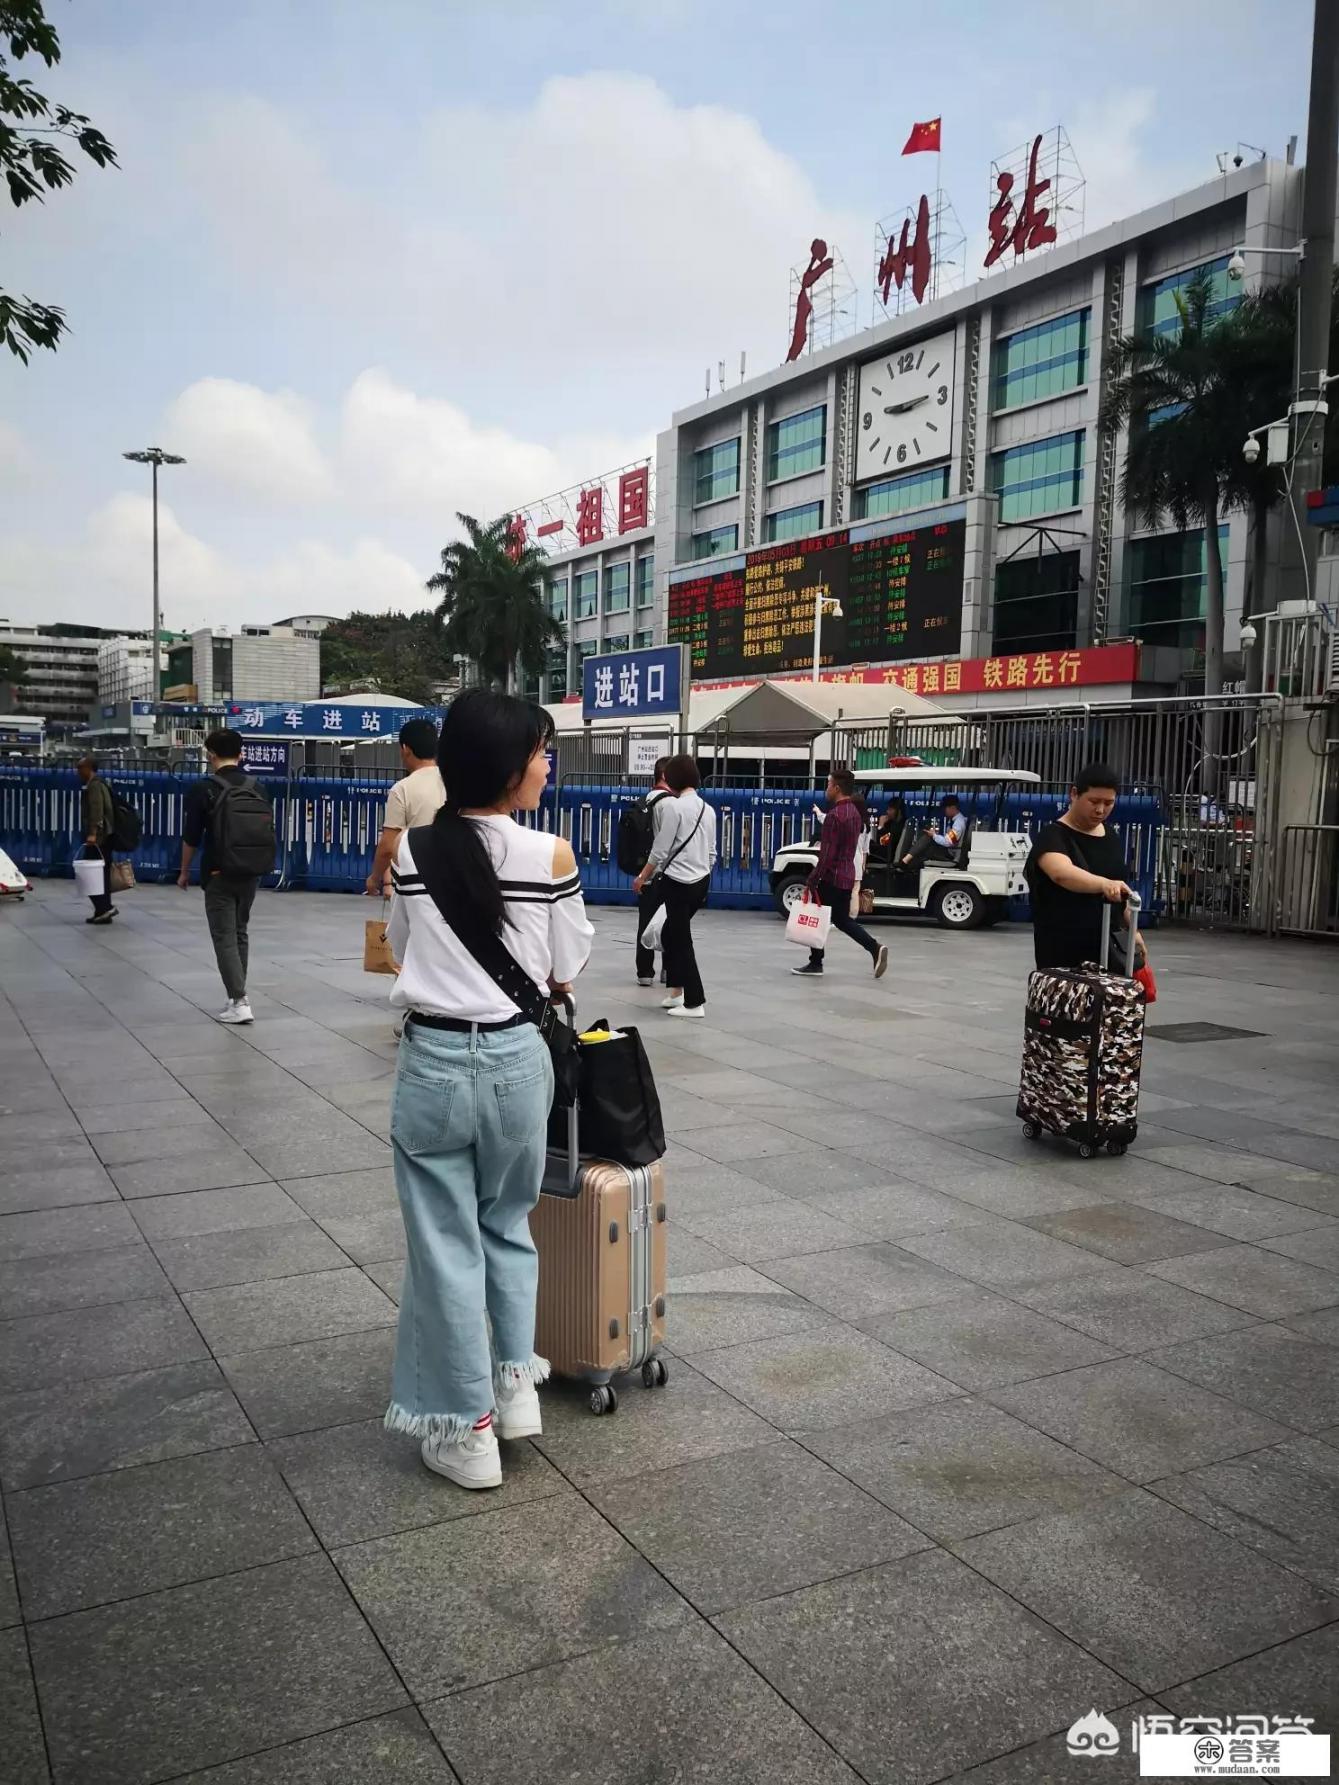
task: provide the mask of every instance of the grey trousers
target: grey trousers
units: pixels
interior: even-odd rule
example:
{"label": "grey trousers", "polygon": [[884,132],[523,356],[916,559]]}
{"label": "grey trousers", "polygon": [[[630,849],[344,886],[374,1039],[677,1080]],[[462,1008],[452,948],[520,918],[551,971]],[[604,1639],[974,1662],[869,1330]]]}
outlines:
{"label": "grey trousers", "polygon": [[213,873],[206,882],[204,889],[206,916],[220,974],[229,1000],[243,1000],[246,994],[248,959],[248,923],[258,884],[256,878],[228,879]]}

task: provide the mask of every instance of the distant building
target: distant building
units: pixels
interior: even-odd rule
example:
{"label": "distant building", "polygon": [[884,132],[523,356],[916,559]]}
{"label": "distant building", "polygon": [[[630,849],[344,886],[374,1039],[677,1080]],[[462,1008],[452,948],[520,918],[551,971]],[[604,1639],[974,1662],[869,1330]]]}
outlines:
{"label": "distant building", "polygon": [[124,636],[102,641],[97,647],[97,704],[101,706],[139,700],[157,699],[152,664],[152,647],[149,638]]}
{"label": "distant building", "polygon": [[312,614],[283,618],[272,623],[275,628],[287,628],[304,635],[320,636],[328,626],[337,622],[338,616]]}
{"label": "distant building", "polygon": [[0,645],[9,646],[27,670],[18,697],[25,713],[45,719],[49,735],[60,736],[83,726],[98,698],[98,655],[101,641],[111,635],[96,628],[58,627],[47,629],[16,625],[0,619]]}
{"label": "distant building", "polygon": [[290,626],[245,626],[234,633],[225,628],[199,630],[170,652],[167,676],[170,692],[193,688],[189,698],[203,704],[234,701],[308,701],[321,697],[319,633]]}

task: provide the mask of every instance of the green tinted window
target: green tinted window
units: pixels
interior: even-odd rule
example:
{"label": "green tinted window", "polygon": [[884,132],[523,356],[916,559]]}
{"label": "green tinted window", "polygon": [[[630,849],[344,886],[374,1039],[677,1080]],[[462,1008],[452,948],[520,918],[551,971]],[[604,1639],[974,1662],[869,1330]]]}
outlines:
{"label": "green tinted window", "polygon": [[737,438],[699,450],[694,455],[694,502],[698,505],[736,495],[739,489],[740,453],[740,440]]}
{"label": "green tinted window", "polygon": [[595,617],[597,609],[598,587],[597,571],[591,570],[576,573],[573,579],[574,607],[574,619],[579,620]]}
{"label": "green tinted window", "polygon": [[692,535],[692,556],[695,561],[733,552],[738,548],[738,525],[731,524]]}
{"label": "green tinted window", "polygon": [[993,359],[993,407],[1001,410],[1061,394],[1085,384],[1088,371],[1088,336],[1090,312],[1086,309],[1015,332],[1001,339],[995,347]]}
{"label": "green tinted window", "polygon": [[821,500],[770,513],[765,517],[764,530],[764,539],[769,542],[781,541],[802,538],[821,530],[822,526],[823,505]]}
{"label": "green tinted window", "polygon": [[821,405],[770,424],[767,430],[766,479],[771,482],[821,468],[825,461],[826,423],[826,407]]}
{"label": "green tinted window", "polygon": [[606,613],[622,613],[628,611],[630,604],[630,585],[631,567],[628,561],[608,566],[605,572],[605,584],[604,593]]}
{"label": "green tinted window", "polygon": [[858,521],[898,514],[930,505],[947,497],[949,470],[946,465],[867,486],[855,491],[854,518]]}
{"label": "green tinted window", "polygon": [[[1132,540],[1127,553],[1127,633],[1151,644],[1163,644],[1183,649],[1198,649],[1203,647],[1206,585],[1205,537],[1203,528],[1185,532]],[[1228,526],[1219,527],[1219,554],[1227,554]]]}
{"label": "green tinted window", "polygon": [[1179,331],[1180,320],[1176,299],[1199,273],[1208,272],[1211,278],[1213,297],[1208,313],[1211,318],[1226,314],[1241,301],[1241,287],[1228,279],[1227,269],[1230,257],[1225,255],[1200,266],[1184,270],[1142,287],[1138,300],[1137,321],[1139,329],[1161,334]]}
{"label": "green tinted window", "polygon": [[1082,504],[1084,435],[1080,430],[1001,451],[991,456],[991,487],[999,496],[999,520],[1018,521]]}

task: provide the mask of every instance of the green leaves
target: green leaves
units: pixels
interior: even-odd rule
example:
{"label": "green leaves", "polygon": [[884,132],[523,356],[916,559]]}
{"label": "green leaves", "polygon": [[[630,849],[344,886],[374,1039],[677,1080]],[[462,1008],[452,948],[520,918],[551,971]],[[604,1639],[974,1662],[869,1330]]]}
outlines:
{"label": "green leaves", "polygon": [[[11,204],[17,207],[71,184],[76,170],[60,146],[59,138],[67,140],[98,167],[117,166],[115,149],[87,116],[46,98],[27,78],[11,73],[6,57],[0,53],[0,169]],[[32,348],[54,349],[65,329],[64,310],[0,292],[0,340],[26,365]],[[0,40],[15,61],[34,54],[52,68],[60,60],[59,40],[39,0],[0,0]]]}
{"label": "green leaves", "polygon": [[440,597],[438,613],[443,621],[449,652],[469,658],[487,682],[508,688],[518,667],[526,678],[542,674],[550,647],[565,642],[565,630],[548,612],[544,588],[545,557],[531,545],[517,553],[510,537],[511,516],[503,516],[486,525],[463,513],[457,516],[465,536],[442,549],[440,570],[427,580],[427,588]]}

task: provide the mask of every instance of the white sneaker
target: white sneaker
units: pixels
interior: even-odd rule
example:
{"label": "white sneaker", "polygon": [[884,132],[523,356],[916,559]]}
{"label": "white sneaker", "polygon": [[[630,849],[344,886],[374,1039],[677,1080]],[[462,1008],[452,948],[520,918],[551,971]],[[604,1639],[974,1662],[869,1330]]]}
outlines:
{"label": "white sneaker", "polygon": [[678,1004],[667,1007],[667,1013],[670,1017],[704,1020],[706,1015],[705,1005],[694,1007],[686,1007],[681,1000]]}
{"label": "white sneaker", "polygon": [[672,994],[662,1001],[662,1009],[669,1011],[682,1007],[684,1000],[682,992],[677,994]]}
{"label": "white sneaker", "polygon": [[887,969],[889,958],[889,952],[886,945],[880,945],[874,959],[873,974],[876,979],[882,978]]}
{"label": "white sneaker", "polygon": [[653,987],[656,982],[654,977],[639,977],[637,981],[638,986],[642,988]]}
{"label": "white sneaker", "polygon": [[498,1487],[502,1482],[500,1455],[496,1438],[491,1424],[486,1430],[472,1430],[460,1441],[452,1443],[430,1438],[423,1440],[420,1449],[421,1459],[427,1468],[466,1489],[476,1490]]}
{"label": "white sneaker", "polygon": [[218,1015],[216,1019],[220,1023],[233,1025],[251,1023],[254,1019],[250,1004],[244,999],[229,1002],[225,1010]]}
{"label": "white sneaker", "polygon": [[495,1383],[495,1412],[494,1425],[497,1435],[502,1439],[511,1440],[542,1435],[542,1422],[539,1398],[535,1386],[527,1381],[518,1381],[510,1386],[502,1379]]}

